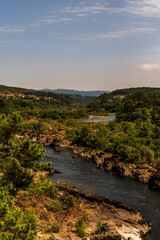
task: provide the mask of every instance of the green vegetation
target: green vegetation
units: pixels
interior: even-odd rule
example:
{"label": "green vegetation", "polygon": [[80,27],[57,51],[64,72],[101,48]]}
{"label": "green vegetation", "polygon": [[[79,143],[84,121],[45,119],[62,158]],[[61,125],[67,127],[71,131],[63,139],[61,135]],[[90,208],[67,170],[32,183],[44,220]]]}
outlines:
{"label": "green vegetation", "polygon": [[[98,112],[103,114],[110,113],[117,113],[123,105],[126,100],[125,98],[136,95],[135,96],[138,94],[138,95],[142,95],[141,97],[142,99],[144,95],[149,96],[147,95],[157,96],[157,98],[160,94],[160,88],[155,88],[144,87],[140,88],[136,88],[120,89],[114,91],[110,93],[109,94],[105,93],[96,98],[96,99],[87,106],[89,112]],[[149,97],[150,99],[152,98],[150,97]],[[132,109],[129,110],[132,111]]]}
{"label": "green vegetation", "polygon": [[90,124],[86,125],[82,124],[77,127],[75,126],[68,131],[68,135],[72,141],[72,143],[93,149],[99,150],[103,152],[107,152],[111,153],[116,154],[121,157],[121,160],[127,163],[153,163],[153,162],[158,164],[160,156],[160,142],[159,138],[160,132],[160,95],[150,94],[137,93],[127,97],[122,101],[121,106],[117,112],[117,121],[112,122],[105,124]]}
{"label": "green vegetation", "polygon": [[98,220],[96,232],[94,233],[98,234],[101,233],[104,229],[104,228],[103,224],[99,221]]}
{"label": "green vegetation", "polygon": [[70,111],[60,110],[44,111],[43,110],[43,114],[42,112],[40,116],[42,119],[50,118],[48,119],[58,120],[75,119],[86,118],[88,116],[86,110],[84,109],[79,109],[81,110]]}
{"label": "green vegetation", "polygon": [[10,97],[11,98],[5,98],[0,96],[0,107],[1,113],[10,114],[13,112],[19,111],[24,118],[32,118],[34,117],[43,119],[48,118],[56,120],[67,119],[74,119],[83,118],[87,117],[87,113],[84,107],[80,109],[79,108],[80,103],[76,100],[75,100],[68,96],[69,100],[64,98],[63,100],[63,97],[57,100],[53,99],[53,97],[49,100],[45,98],[49,98],[47,97],[38,97],[38,99],[34,97],[28,97],[22,98],[18,97],[14,98]]}
{"label": "green vegetation", "polygon": [[20,134],[23,130],[24,126],[24,122],[19,113],[15,113],[7,116],[1,113],[0,120],[0,172],[1,170],[0,182],[0,239],[7,240],[17,239],[22,240],[30,240],[35,239],[37,222],[36,217],[32,209],[30,208],[24,212],[18,208],[14,207],[14,200],[13,195],[16,195],[20,189],[32,189],[31,193],[40,194],[44,193],[48,195],[54,195],[53,192],[55,193],[54,185],[48,180],[40,182],[34,182],[33,178],[34,174],[33,169],[39,168],[39,164],[42,169],[44,164],[38,162],[38,160],[42,159],[45,150],[40,148],[43,146],[37,144],[33,144],[30,139],[25,137],[19,138],[18,139],[16,134]]}
{"label": "green vegetation", "polygon": [[83,218],[81,218],[83,217],[79,218],[75,225],[77,234],[80,238],[81,236],[81,238],[86,236],[86,224]]}
{"label": "green vegetation", "polygon": [[[14,178],[13,184],[18,187],[19,178],[23,175],[24,181],[23,185],[28,185],[32,178],[29,168],[36,170],[49,169],[51,164],[42,165],[36,161],[43,157],[43,152],[36,145],[32,145],[29,139],[25,138],[12,140],[10,133],[17,130],[22,132],[29,130],[37,131],[37,134],[45,130],[45,121],[57,120],[60,125],[52,124],[52,133],[58,133],[62,128],[67,132],[67,136],[71,139],[72,143],[93,149],[116,154],[121,157],[122,161],[129,163],[142,163],[146,162],[150,163],[155,162],[159,166],[160,150],[159,138],[160,128],[160,92],[158,88],[136,88],[117,90],[109,94],[105,93],[100,96],[85,108],[73,109],[68,110],[65,106],[73,106],[76,102],[72,99],[76,96],[71,96],[47,92],[22,89],[14,89],[10,88],[15,94],[15,90],[25,93],[25,98],[3,98],[0,105],[1,111],[7,114],[15,109],[20,109],[21,115],[36,120],[26,123],[28,124],[21,123],[21,116],[14,116],[19,122],[18,127],[22,129],[16,129],[16,123],[13,127],[12,119],[8,120],[8,116],[2,115],[1,120],[1,125],[3,128],[1,132],[1,138],[6,141],[2,146],[4,156],[6,150],[8,159],[8,152],[13,159],[7,160],[3,169],[3,173],[7,169],[6,179]],[[106,124],[85,124],[75,123],[73,119],[85,118],[91,112],[105,115],[112,112],[116,113],[117,121]],[[6,148],[4,151],[4,144],[11,147],[11,149]],[[24,154],[20,154],[22,149],[25,149]],[[4,122],[11,121],[8,125]],[[26,152],[30,153],[26,157]],[[16,168],[16,171],[11,171]],[[140,90],[144,92],[137,92]],[[3,92],[5,87],[3,86]]]}
{"label": "green vegetation", "polygon": [[29,188],[28,190],[30,195],[38,196],[43,195],[50,197],[54,197],[56,195],[55,186],[56,185],[52,184],[50,179],[46,179],[48,180],[42,178],[41,181],[35,181],[30,183]]}
{"label": "green vegetation", "polygon": [[37,233],[36,228],[37,224],[36,217],[32,209],[31,208],[29,209],[24,213],[19,209],[15,207],[14,206],[14,198],[10,196],[8,191],[5,188],[1,187],[0,190],[0,239],[3,240],[18,240],[16,239],[25,240],[34,240]]}
{"label": "green vegetation", "polygon": [[46,225],[45,229],[45,233],[51,232],[52,233],[59,233],[60,231],[60,227],[58,223],[56,222],[51,223],[53,224]]}
{"label": "green vegetation", "polygon": [[48,199],[45,204],[46,207],[48,211],[56,212],[60,212],[62,210],[62,206],[60,202],[57,200]]}
{"label": "green vegetation", "polygon": [[82,109],[96,98],[92,97],[85,97],[78,95],[73,95],[59,94],[50,92],[30,90],[21,88],[8,87],[0,85],[0,109],[1,113],[8,114],[17,111],[21,112],[21,115],[26,118],[33,118],[31,117],[44,118],[58,119],[79,118],[86,117],[86,112]]}
{"label": "green vegetation", "polygon": [[102,125],[96,126],[96,130],[95,130],[88,126],[84,126],[78,129],[72,130],[70,134],[70,139],[72,139],[72,143],[76,144],[93,149],[100,150],[103,152],[107,152],[117,154],[122,157],[122,161],[134,163],[133,162],[143,163],[141,162],[146,162],[151,163],[149,162],[156,161],[160,156],[159,131],[160,131],[159,127],[153,126],[149,123],[138,123],[138,127],[136,123],[123,122],[117,123],[119,122],[114,122],[107,125]]}
{"label": "green vegetation", "polygon": [[[33,174],[31,170],[32,169],[39,166],[38,160],[42,159],[45,151],[44,149],[41,149],[42,145],[32,144],[30,139],[26,137],[18,138],[14,135],[22,132],[24,123],[19,113],[14,113],[11,115],[5,116],[4,114],[0,116],[0,169],[3,174],[1,177],[1,185],[6,185],[11,184],[13,192],[17,192],[21,188],[29,186],[33,179]],[[40,164],[41,168],[44,165]]]}
{"label": "green vegetation", "polygon": [[[25,136],[33,136],[38,139],[46,134],[47,138],[53,140],[54,134],[55,145],[65,137],[69,138],[73,144],[84,147],[90,151],[95,150],[100,153],[112,153],[119,157],[119,160],[124,162],[127,167],[129,163],[142,164],[153,164],[158,169],[160,169],[160,95],[159,89],[152,89],[148,88],[142,89],[117,90],[109,94],[104,94],[100,96],[86,107],[85,105],[91,101],[79,96],[71,96],[59,94],[15,88],[8,88],[4,86],[0,86],[0,91],[2,94],[0,97],[0,202],[0,239],[8,240],[25,239],[30,240],[35,239],[38,219],[30,206],[35,207],[38,200],[42,202],[38,210],[44,208],[43,216],[45,220],[47,214],[55,214],[51,221],[48,222],[42,232],[53,233],[58,233],[60,230],[59,222],[55,216],[64,216],[68,214],[68,210],[74,206],[73,197],[66,190],[62,195],[58,193],[57,187],[49,180],[39,174],[38,171],[51,170],[51,163],[42,163],[38,160],[42,159],[45,152],[42,145],[32,143],[30,138]],[[109,123],[80,123],[74,120],[81,118],[86,118],[89,113],[93,113],[105,115],[112,113],[116,114],[117,120]],[[86,224],[82,217],[75,223],[77,235],[81,237],[86,236]],[[104,226],[99,221],[96,232],[97,234],[101,232]],[[18,208],[16,200],[19,196],[22,200]],[[30,203],[25,207],[22,203],[25,198]],[[51,235],[50,239],[56,239],[54,235]],[[144,90],[144,92],[138,92],[138,90]],[[9,96],[11,92],[13,95]]]}
{"label": "green vegetation", "polygon": [[136,88],[132,88],[122,89],[118,89],[112,92],[111,94],[114,95],[129,95],[141,92],[141,93],[150,94],[148,93],[156,94],[160,94],[160,88],[143,87],[142,87],[138,87]]}
{"label": "green vegetation", "polygon": [[58,223],[56,222],[54,222],[51,224],[46,225],[45,229],[45,233],[50,233],[48,232],[55,233],[59,233],[60,231],[60,227]]}
{"label": "green vegetation", "polygon": [[137,120],[142,121],[149,121],[153,124],[160,125],[160,95],[158,94],[145,94],[140,92],[135,94],[127,96],[124,103],[119,110],[119,111],[117,114],[117,119],[120,121],[130,121],[134,122]]}
{"label": "green vegetation", "polygon": [[60,227],[58,223],[57,222],[53,222],[52,226],[50,227],[52,227],[51,230],[55,233],[59,233],[60,231]]}
{"label": "green vegetation", "polygon": [[8,91],[13,93],[16,92],[20,92],[24,91],[25,93],[26,89],[24,88],[14,87],[2,85],[0,85],[0,92],[7,92]]}
{"label": "green vegetation", "polygon": [[90,103],[87,107],[89,112],[94,112],[92,113],[97,112],[103,114],[113,113],[117,112],[119,108],[121,103],[121,99],[117,98],[113,98],[112,94],[111,93],[109,94],[105,93],[96,98],[96,100]]}

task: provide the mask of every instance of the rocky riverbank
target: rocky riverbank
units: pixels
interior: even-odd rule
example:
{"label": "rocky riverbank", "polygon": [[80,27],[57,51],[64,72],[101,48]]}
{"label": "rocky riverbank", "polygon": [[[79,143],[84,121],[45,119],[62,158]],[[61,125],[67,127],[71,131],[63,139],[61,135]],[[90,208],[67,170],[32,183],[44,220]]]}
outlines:
{"label": "rocky riverbank", "polygon": [[[53,221],[57,222],[61,229],[58,233],[54,233],[57,240],[68,239],[77,240],[81,238],[77,235],[76,222],[81,218],[85,219],[86,229],[85,231],[86,235],[83,239],[98,240],[103,240],[107,239],[114,240],[126,240],[130,239],[139,240],[145,239],[145,236],[151,231],[151,224],[147,221],[137,212],[120,202],[111,200],[107,197],[91,196],[93,195],[81,192],[65,184],[60,183],[56,185],[57,193],[56,201],[60,202],[61,211],[55,212],[46,209],[46,203],[49,200],[45,197],[41,196],[39,198],[31,196],[27,194],[20,195],[17,201],[17,206],[24,208],[23,207],[23,203],[30,202],[28,203],[35,206],[35,212],[39,214],[38,227],[38,234],[37,239],[48,239],[50,236],[47,229],[51,227]],[[58,135],[54,135],[39,134],[37,139],[36,133],[26,134],[31,137],[32,141],[53,147],[56,151],[60,151],[64,148],[69,147],[75,153],[74,158],[78,155],[90,159],[96,163],[97,167],[101,167],[102,162],[104,162],[104,155],[94,152],[87,151],[87,149],[76,146],[72,146],[70,142],[62,136]],[[109,154],[105,156],[105,159],[107,156],[110,160],[114,157]]]}
{"label": "rocky riverbank", "polygon": [[[83,192],[71,187],[65,182],[60,182],[52,187],[53,192],[43,191],[35,191],[35,189],[25,190],[21,190],[15,198],[15,206],[24,211],[30,207],[36,213],[37,219],[37,234],[36,239],[43,240],[55,239],[58,240],[79,240],[81,239],[88,240],[145,240],[147,235],[151,232],[151,224],[141,216],[139,212],[133,210],[121,202],[111,200],[107,197],[94,196],[88,193]],[[36,172],[34,178],[35,182],[40,183],[36,186],[43,184],[47,172],[43,171],[44,172]],[[81,218],[85,224],[85,228],[83,225],[83,236],[80,236],[80,233],[77,228],[77,223]],[[82,226],[80,226],[80,230],[82,230]]]}
{"label": "rocky riverbank", "polygon": [[[151,224],[143,219],[141,215],[138,212],[134,211],[124,204],[120,202],[111,200],[107,197],[93,196],[91,194],[87,194],[76,189],[72,187],[66,187],[61,184],[56,185],[60,191],[67,191],[76,201],[76,202],[81,204],[81,210],[85,209],[85,213],[83,212],[86,223],[88,235],[86,239],[95,240],[103,240],[108,239],[113,240],[111,239],[119,240],[132,239],[137,240],[144,239],[146,235],[151,229]],[[102,223],[102,228],[98,234],[97,227],[97,223]],[[73,236],[69,239],[80,239]],[[80,216],[80,213],[77,214]],[[71,229],[74,230],[74,227]]]}
{"label": "rocky riverbank", "polygon": [[144,164],[139,165],[137,164],[124,164],[119,156],[108,153],[99,153],[95,151],[89,151],[88,152],[86,148],[80,148],[76,146],[72,147],[69,148],[72,148],[74,153],[80,156],[85,158],[90,159],[95,163],[98,168],[101,168],[108,172],[111,172],[116,175],[121,176],[130,177],[136,180],[149,185],[151,187],[160,190],[160,170],[156,169],[154,165]]}
{"label": "rocky riverbank", "polygon": [[64,148],[68,148],[72,150],[75,154],[75,158],[77,155],[85,158],[90,159],[95,163],[98,168],[102,168],[106,171],[112,172],[114,174],[120,176],[125,176],[130,177],[136,180],[149,185],[151,187],[160,190],[160,171],[158,170],[154,164],[135,164],[128,163],[130,164],[125,164],[120,157],[114,154],[108,153],[103,153],[83,147],[80,147],[76,145],[72,145],[70,141],[69,140],[65,138],[63,134],[58,134],[52,135],[47,132],[43,132],[38,134],[35,131],[34,134],[31,130],[31,132],[26,134],[33,140],[31,141],[41,143],[44,145],[53,147],[55,151],[61,151],[63,147]]}

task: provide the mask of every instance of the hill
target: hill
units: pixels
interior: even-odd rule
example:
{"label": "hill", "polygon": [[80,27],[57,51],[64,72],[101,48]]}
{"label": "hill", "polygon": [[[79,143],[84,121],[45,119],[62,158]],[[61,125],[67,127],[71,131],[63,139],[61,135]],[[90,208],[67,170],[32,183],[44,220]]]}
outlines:
{"label": "hill", "polygon": [[86,96],[97,97],[101,95],[102,94],[107,93],[111,93],[108,91],[99,91],[101,90],[93,91],[82,91],[70,89],[58,89],[54,90],[48,89],[42,89],[41,91],[51,92],[56,93],[62,94],[77,95]]}
{"label": "hill", "polygon": [[160,93],[160,88],[141,87],[139,88],[132,88],[122,89],[118,89],[108,94],[104,93],[105,94],[102,94],[95,99],[96,100],[92,102],[86,107],[88,107],[88,111],[95,112],[95,111],[103,113],[110,112],[118,112],[121,105],[125,100],[126,98],[135,94],[138,94],[144,96],[145,99],[145,95],[159,95]]}
{"label": "hill", "polygon": [[4,92],[8,91],[13,93],[14,92],[19,92],[17,93],[24,91],[24,92],[28,90],[27,89],[18,87],[14,87],[2,85],[0,85],[0,92]]}
{"label": "hill", "polygon": [[118,89],[110,93],[114,96],[119,95],[127,95],[134,94],[138,92],[142,92],[147,94],[150,93],[160,94],[160,88],[143,87],[142,87],[139,87],[135,88],[130,88],[122,89]]}

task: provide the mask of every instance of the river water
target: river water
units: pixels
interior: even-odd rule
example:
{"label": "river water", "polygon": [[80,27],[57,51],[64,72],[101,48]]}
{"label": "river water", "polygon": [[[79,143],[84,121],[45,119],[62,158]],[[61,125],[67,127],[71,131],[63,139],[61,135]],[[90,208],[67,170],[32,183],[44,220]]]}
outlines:
{"label": "river water", "polygon": [[160,240],[160,192],[151,189],[146,185],[129,178],[125,177],[119,177],[115,176],[111,173],[108,173],[100,169],[96,168],[95,164],[88,160],[84,159],[80,157],[73,159],[73,153],[68,150],[64,150],[60,152],[56,152],[51,148],[48,147],[45,155],[44,162],[50,161],[53,163],[53,167],[58,170],[64,171],[64,174],[56,174],[51,177],[52,181],[56,183],[58,181],[69,181],[71,185],[76,187],[77,189],[86,191],[96,195],[105,196],[109,197],[111,199],[123,202],[132,208],[140,212],[146,218],[152,222],[152,232],[148,239],[156,240]]}
{"label": "river water", "polygon": [[99,118],[97,117],[99,116],[94,116],[90,115],[88,119],[80,120],[77,121],[80,122],[87,122],[85,123],[90,122],[98,122],[96,123],[100,122],[104,122],[113,121],[117,118],[116,117],[115,115],[110,115],[105,117]]}

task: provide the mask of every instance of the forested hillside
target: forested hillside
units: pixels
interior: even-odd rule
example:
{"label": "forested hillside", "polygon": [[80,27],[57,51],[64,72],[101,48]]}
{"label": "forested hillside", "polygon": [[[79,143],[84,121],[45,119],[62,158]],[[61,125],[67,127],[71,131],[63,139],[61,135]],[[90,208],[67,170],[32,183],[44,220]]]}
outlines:
{"label": "forested hillside", "polygon": [[[28,119],[36,118],[37,120],[46,121],[45,119],[55,120],[65,124],[64,119],[67,125],[70,124],[66,121],[71,120],[78,119],[87,117],[91,113],[101,113],[105,115],[109,113],[116,113],[117,120],[108,124],[97,124],[96,127],[92,128],[92,124],[83,126],[84,125],[76,122],[76,125],[70,126],[69,136],[73,143],[74,143],[106,152],[117,154],[122,158],[122,161],[129,162],[154,162],[158,164],[160,156],[159,142],[160,124],[160,94],[158,93],[159,89],[147,88],[141,88],[140,87],[141,92],[137,92],[139,88],[126,90],[121,90],[124,94],[127,90],[128,94],[124,97],[120,97],[120,95],[113,96],[113,93],[109,94],[103,94],[85,108],[84,105],[80,104],[73,96],[35,91],[27,90],[24,96],[24,91],[18,88],[21,95],[20,95],[13,89],[14,94],[11,96],[1,96],[0,101],[0,105],[1,113],[8,114],[18,110],[22,116]],[[131,94],[132,90],[137,93]],[[9,94],[7,89],[7,94]]]}
{"label": "forested hillside", "polygon": [[105,93],[101,95],[94,100],[96,101],[91,102],[87,107],[88,111],[91,112],[99,112],[103,114],[109,113],[113,113],[117,112],[121,104],[122,99],[120,98],[115,98],[110,94]]}
{"label": "forested hillside", "polygon": [[[83,126],[81,128],[73,130],[70,136],[73,142],[90,148],[100,150],[103,152],[109,152],[120,155],[123,161],[129,163],[152,163],[159,164],[160,152],[160,142],[159,138],[160,132],[160,94],[144,94],[143,92],[139,92],[128,96],[122,100],[117,105],[117,109],[115,109],[117,120],[108,124],[97,124],[95,128],[91,125]],[[109,110],[109,103],[110,103],[108,95],[101,95],[95,104],[99,104],[100,108],[102,106],[106,106],[106,110]],[[105,100],[104,105],[103,104],[103,100]],[[115,104],[116,107],[116,101]]]}
{"label": "forested hillside", "polygon": [[[39,171],[47,171],[52,172],[51,163],[41,163],[45,150],[39,145],[32,143],[33,140],[53,147],[59,151],[61,150],[61,144],[72,149],[81,149],[82,156],[89,157],[97,163],[97,166],[105,167],[105,170],[117,172],[117,164],[121,164],[122,170],[118,172],[123,176],[126,172],[130,176],[144,182],[149,182],[152,177],[156,176],[154,185],[159,186],[159,179],[157,175],[160,168],[160,94],[152,93],[137,92],[133,94],[129,94],[124,97],[116,97],[111,94],[104,94],[100,96],[86,107],[75,98],[71,96],[27,90],[16,88],[7,88],[2,86],[0,101],[0,212],[1,216],[0,225],[0,240],[14,240],[18,239],[23,240],[27,239],[30,240],[36,239],[37,231],[42,231],[47,239],[56,239],[54,233],[58,234],[61,230],[61,226],[68,221],[68,216],[74,211],[75,224],[71,226],[76,228],[74,234],[82,237],[87,236],[85,221],[87,222],[87,218],[82,219],[81,215],[85,216],[85,208],[80,208],[81,199],[73,197],[66,191],[68,185],[63,185],[64,190],[62,191],[42,175]],[[105,115],[109,113],[115,113],[117,118],[116,121],[104,123],[80,123],[75,119],[85,118],[91,113],[96,113]],[[100,232],[95,231],[93,235],[101,234],[101,229]],[[79,224],[83,224],[79,231]],[[91,203],[86,202],[87,206]]]}
{"label": "forested hillside", "polygon": [[15,111],[20,111],[23,117],[27,117],[48,118],[57,119],[78,118],[82,118],[87,116],[86,110],[84,109],[86,105],[95,99],[94,97],[87,97],[67,95],[63,94],[59,94],[48,92],[38,91],[25,89],[21,88],[8,87],[0,85],[0,107],[1,113],[7,113],[5,114],[11,113]]}
{"label": "forested hillside", "polygon": [[138,92],[142,92],[147,94],[150,93],[156,94],[160,94],[160,88],[143,87],[136,87],[138,88],[134,88],[118,89],[116,90],[111,93],[113,96],[118,95],[125,95],[134,94]]}

